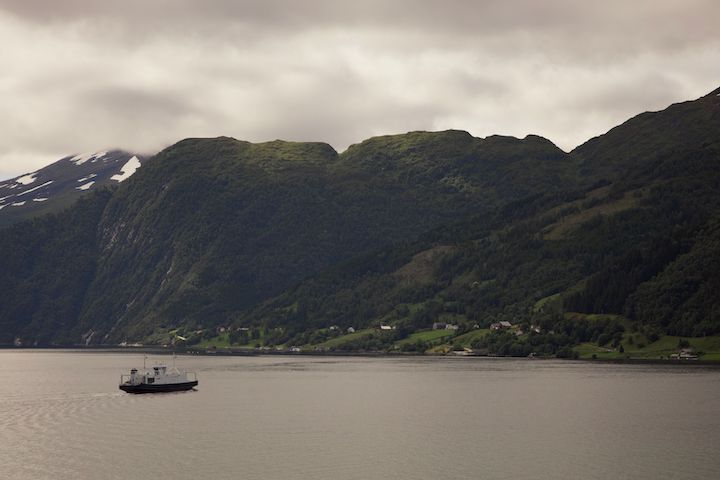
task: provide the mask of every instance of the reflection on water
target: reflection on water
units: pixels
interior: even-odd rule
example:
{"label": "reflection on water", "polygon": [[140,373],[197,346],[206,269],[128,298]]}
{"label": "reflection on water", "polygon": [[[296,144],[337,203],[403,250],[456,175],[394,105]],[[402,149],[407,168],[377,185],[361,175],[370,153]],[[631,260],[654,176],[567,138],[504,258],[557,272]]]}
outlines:
{"label": "reflection on water", "polygon": [[457,358],[178,357],[178,366],[199,372],[198,391],[136,396],[117,391],[119,375],[142,363],[141,355],[56,351],[0,351],[0,477],[12,479],[185,478],[415,479],[419,478],[518,479],[635,478],[715,479],[720,471],[720,461],[713,450],[720,440],[720,370],[692,366],[608,365],[574,362]]}

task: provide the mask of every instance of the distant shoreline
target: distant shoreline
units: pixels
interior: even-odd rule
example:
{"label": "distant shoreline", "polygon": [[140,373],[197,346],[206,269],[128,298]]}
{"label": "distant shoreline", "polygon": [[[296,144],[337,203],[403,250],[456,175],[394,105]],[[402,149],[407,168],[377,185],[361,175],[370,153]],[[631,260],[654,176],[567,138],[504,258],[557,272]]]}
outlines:
{"label": "distant shoreline", "polygon": [[232,350],[219,349],[215,351],[188,349],[174,351],[168,348],[148,346],[144,347],[94,346],[64,346],[20,347],[5,345],[1,345],[0,350],[31,351],[46,351],[61,350],[90,353],[109,353],[138,354],[143,353],[157,355],[210,356],[233,357],[231,356],[250,357],[269,356],[336,357],[395,358],[429,358],[452,359],[518,360],[537,361],[552,360],[571,361],[587,363],[613,364],[659,365],[720,367],[720,361],[708,360],[652,359],[630,358],[574,359],[537,357],[533,358],[505,356],[428,354],[413,352],[399,352],[395,353],[381,352],[359,352],[317,351],[297,352],[278,350],[261,351],[236,349]]}

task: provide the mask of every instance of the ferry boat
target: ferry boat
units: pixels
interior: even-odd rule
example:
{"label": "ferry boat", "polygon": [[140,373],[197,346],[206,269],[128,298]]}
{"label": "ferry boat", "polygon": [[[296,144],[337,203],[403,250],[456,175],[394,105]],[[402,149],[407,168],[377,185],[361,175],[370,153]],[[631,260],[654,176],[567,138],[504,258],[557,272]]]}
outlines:
{"label": "ferry boat", "polygon": [[160,364],[148,369],[144,367],[142,372],[135,368],[131,369],[129,374],[121,374],[119,389],[129,393],[154,393],[183,391],[192,389],[198,385],[197,376],[195,372],[187,372],[178,370],[174,365],[173,360],[173,366],[170,370],[166,365]]}

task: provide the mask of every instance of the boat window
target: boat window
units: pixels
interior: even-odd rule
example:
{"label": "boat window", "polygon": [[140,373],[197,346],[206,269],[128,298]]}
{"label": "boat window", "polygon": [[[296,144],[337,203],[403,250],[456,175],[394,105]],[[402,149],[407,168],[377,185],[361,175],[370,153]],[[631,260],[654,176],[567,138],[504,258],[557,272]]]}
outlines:
{"label": "boat window", "polygon": [[147,383],[150,384],[154,383],[154,378],[152,377],[148,377],[147,379]]}

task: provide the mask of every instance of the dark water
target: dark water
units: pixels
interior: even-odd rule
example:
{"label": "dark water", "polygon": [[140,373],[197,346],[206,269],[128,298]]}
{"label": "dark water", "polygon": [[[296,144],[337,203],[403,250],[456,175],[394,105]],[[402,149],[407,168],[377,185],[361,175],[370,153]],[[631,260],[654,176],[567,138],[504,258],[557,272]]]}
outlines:
{"label": "dark water", "polygon": [[528,360],[240,357],[178,357],[178,366],[198,371],[200,386],[197,392],[136,396],[117,391],[118,375],[143,362],[140,355],[49,351],[0,351],[0,479],[121,479],[144,478],[173,479],[425,479],[715,479],[720,478],[720,370],[694,367],[635,366]]}

